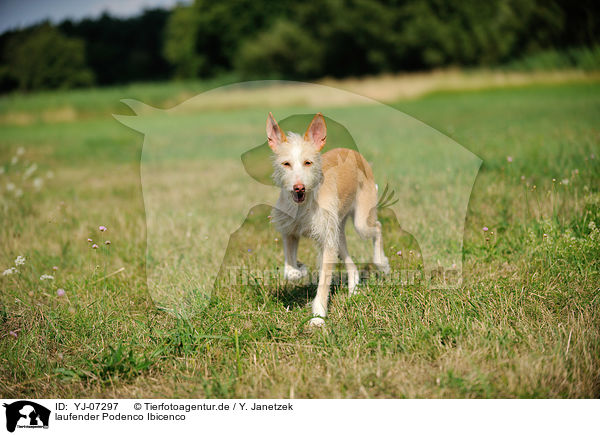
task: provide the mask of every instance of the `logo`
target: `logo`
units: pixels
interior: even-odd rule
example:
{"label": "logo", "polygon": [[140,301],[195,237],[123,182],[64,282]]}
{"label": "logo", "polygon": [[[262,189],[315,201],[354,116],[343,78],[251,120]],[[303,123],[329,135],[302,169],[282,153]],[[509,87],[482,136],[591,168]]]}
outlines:
{"label": "logo", "polygon": [[[271,92],[276,89],[277,101],[289,100],[307,108],[307,113],[297,113],[281,119],[282,131],[304,132],[321,105],[326,106],[327,140],[324,150],[340,147],[356,150],[368,157],[381,187],[379,207],[387,230],[393,229],[417,248],[414,258],[388,246],[395,253],[391,266],[393,281],[418,273],[419,281],[431,288],[461,288],[464,228],[469,200],[482,160],[449,137],[392,107],[343,90],[309,83],[279,81],[254,81],[229,85],[202,93],[169,110],[160,110],[134,100],[122,100],[137,116],[113,115],[118,121],[144,134],[140,168],[146,218],[146,265],[148,289],[153,300],[162,309],[184,317],[192,316],[207,303],[216,284],[228,279],[227,268],[254,264],[245,235],[269,228],[265,218],[261,224],[252,220],[255,207],[274,209],[281,191],[272,178],[274,171],[263,118],[270,112]],[[254,121],[243,122],[226,110],[233,104],[232,96],[249,95],[253,112],[263,114]],[[361,254],[357,262],[371,265],[374,256]],[[282,252],[272,244],[274,255],[282,256]],[[175,226],[184,230],[175,232],[166,230]],[[190,113],[194,113],[194,124],[188,122]],[[298,268],[296,277],[304,274]],[[236,249],[240,242],[245,248]],[[210,231],[216,225],[220,230]]]}
{"label": "logo", "polygon": [[6,409],[6,427],[9,432],[14,432],[16,428],[42,428],[47,429],[49,424],[50,415],[51,411],[43,406],[31,401],[23,400],[3,405]]}

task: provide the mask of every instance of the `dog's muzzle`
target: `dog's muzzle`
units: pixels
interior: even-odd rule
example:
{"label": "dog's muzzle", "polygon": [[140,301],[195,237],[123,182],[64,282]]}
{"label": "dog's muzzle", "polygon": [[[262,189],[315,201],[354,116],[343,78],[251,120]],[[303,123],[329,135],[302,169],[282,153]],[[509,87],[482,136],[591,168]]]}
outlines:
{"label": "dog's muzzle", "polygon": [[292,194],[293,200],[297,203],[302,203],[305,199],[306,195],[305,186],[302,184],[297,184],[293,186],[293,189]]}

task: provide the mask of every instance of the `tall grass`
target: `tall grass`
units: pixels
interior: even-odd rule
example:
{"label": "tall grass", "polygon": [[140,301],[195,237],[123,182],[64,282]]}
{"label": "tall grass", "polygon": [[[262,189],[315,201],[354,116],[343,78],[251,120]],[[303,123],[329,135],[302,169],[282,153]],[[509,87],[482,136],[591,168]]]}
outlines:
{"label": "tall grass", "polygon": [[504,67],[508,70],[527,71],[544,71],[559,70],[580,69],[584,71],[596,71],[600,70],[600,45],[596,45],[589,47],[578,47],[562,50],[553,49],[539,52],[535,54],[525,56],[509,63]]}

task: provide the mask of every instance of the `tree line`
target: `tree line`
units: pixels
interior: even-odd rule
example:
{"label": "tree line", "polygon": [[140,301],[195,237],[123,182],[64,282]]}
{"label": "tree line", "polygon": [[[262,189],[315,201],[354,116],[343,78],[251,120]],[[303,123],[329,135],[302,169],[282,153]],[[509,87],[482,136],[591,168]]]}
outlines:
{"label": "tree line", "polygon": [[328,0],[301,2],[288,0],[273,2],[265,0],[195,0],[191,5],[177,5],[172,10],[150,9],[133,18],[118,18],[107,15],[75,22],[70,20],[54,25],[47,22],[0,35],[0,91],[27,90],[115,84],[176,78],[208,78],[232,73],[241,79],[264,78],[312,79],[328,76],[339,78],[393,72],[423,70],[451,66],[497,66],[550,50],[566,51],[590,46],[597,54],[600,41],[600,2],[593,0],[463,0],[456,2],[441,0]]}

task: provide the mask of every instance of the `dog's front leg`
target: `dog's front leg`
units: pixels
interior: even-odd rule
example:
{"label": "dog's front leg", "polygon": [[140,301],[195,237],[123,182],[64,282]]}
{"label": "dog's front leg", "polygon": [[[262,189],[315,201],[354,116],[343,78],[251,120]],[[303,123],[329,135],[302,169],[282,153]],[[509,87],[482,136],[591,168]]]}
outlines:
{"label": "dog's front leg", "polygon": [[299,237],[292,235],[283,235],[284,253],[285,257],[284,274],[284,278],[287,280],[299,280],[306,276],[308,272],[305,266],[303,264],[300,268],[297,261],[297,252],[299,241]]}
{"label": "dog's front leg", "polygon": [[317,293],[312,306],[312,312],[314,317],[311,320],[310,324],[314,326],[319,326],[324,324],[324,317],[326,317],[328,300],[332,278],[332,273],[337,257],[337,251],[335,248],[325,246],[323,250],[321,262],[321,268],[319,277],[319,281],[317,289]]}

